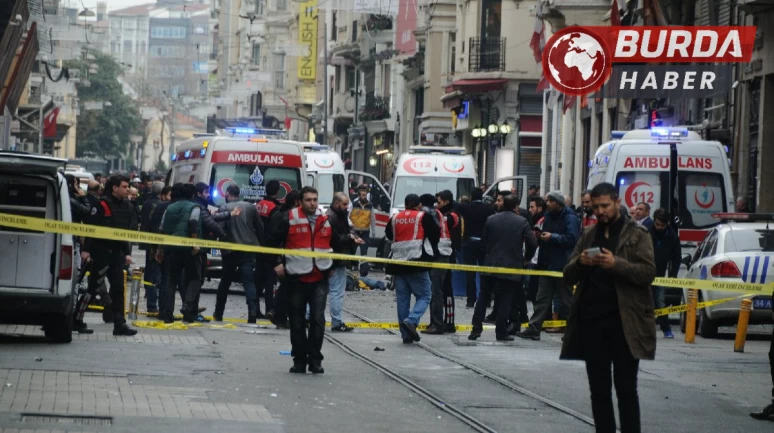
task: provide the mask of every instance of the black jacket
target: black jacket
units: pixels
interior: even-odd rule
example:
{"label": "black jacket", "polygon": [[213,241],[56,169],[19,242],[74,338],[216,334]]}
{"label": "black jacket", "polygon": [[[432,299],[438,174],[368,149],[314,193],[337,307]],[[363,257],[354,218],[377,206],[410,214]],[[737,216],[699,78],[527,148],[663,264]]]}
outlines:
{"label": "black jacket", "polygon": [[[93,216],[93,224],[101,226],[127,230],[136,230],[137,226],[137,216],[133,204],[127,200],[120,200],[111,195],[102,198],[100,203],[95,207],[96,211]],[[115,254],[120,253],[126,256],[131,255],[132,247],[130,242],[116,241],[88,238],[87,237],[81,250],[96,256],[110,253]]]}
{"label": "black jacket", "polygon": [[89,214],[83,219],[83,223],[88,224],[96,224],[96,220],[95,216],[97,212],[95,208],[99,206],[100,198],[92,194],[87,194],[84,198],[83,204],[84,202],[89,208]]}
{"label": "black jacket", "polygon": [[[436,246],[440,238],[440,227],[434,220],[432,215],[425,213],[421,222],[423,227],[425,238],[431,240],[429,241]],[[422,267],[388,264],[386,267],[386,273],[393,275],[400,275],[427,271],[427,269]],[[392,241],[394,237],[392,216],[385,229],[385,236],[388,240]],[[433,256],[428,255],[423,247],[422,256],[416,261],[433,261]]]}
{"label": "black jacket", "polygon": [[469,203],[459,204],[458,211],[465,221],[465,230],[464,237],[465,239],[474,238],[480,238],[484,226],[488,217],[496,213],[493,206],[482,202],[483,201],[474,201]]}
{"label": "black jacket", "polygon": [[[347,214],[342,215],[336,212],[332,209],[328,209],[327,213],[328,219],[332,229],[331,247],[334,253],[347,254],[353,254],[355,247],[352,237]],[[333,264],[334,267],[345,266],[349,264],[347,261],[335,260]]]}
{"label": "black jacket", "polygon": [[[157,205],[160,201],[157,195],[154,194],[149,196],[142,207],[140,218],[140,231],[142,232],[149,233],[150,231],[151,217],[150,219],[151,210],[154,210]],[[148,250],[149,245],[144,243],[139,245],[140,250]]]}
{"label": "black jacket", "polygon": [[201,208],[201,213],[200,218],[203,237],[207,239],[227,239],[227,234],[217,222],[221,222],[226,221],[231,218],[231,214],[228,212],[220,212],[213,214],[210,213],[207,203],[200,200],[196,200],[197,205]]}
{"label": "black jacket", "polygon": [[538,262],[538,269],[561,272],[566,264],[581,234],[581,228],[576,213],[568,207],[564,207],[558,213],[546,212],[542,229],[543,232],[547,232],[552,234],[551,238],[546,241],[541,241]]}
{"label": "black jacket", "polygon": [[[513,212],[504,211],[488,218],[482,233],[481,244],[481,259],[484,266],[499,267],[515,269],[523,269],[525,264],[531,260],[537,248],[537,241],[528,221],[523,217]],[[490,275],[502,279],[521,280],[521,275],[501,274],[492,274]]]}
{"label": "black jacket", "polygon": [[678,235],[668,226],[664,232],[658,232],[651,226],[648,230],[652,239],[655,258],[656,272],[656,277],[664,277],[667,272],[669,278],[677,278],[681,262],[682,255],[681,252],[681,244]]}

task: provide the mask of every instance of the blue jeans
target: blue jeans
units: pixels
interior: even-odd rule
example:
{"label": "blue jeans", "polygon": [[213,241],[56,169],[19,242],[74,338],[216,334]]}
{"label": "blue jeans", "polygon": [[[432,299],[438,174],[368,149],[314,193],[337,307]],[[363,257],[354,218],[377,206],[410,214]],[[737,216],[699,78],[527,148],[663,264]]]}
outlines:
{"label": "blue jeans", "polygon": [[[421,318],[428,308],[431,301],[431,284],[428,270],[409,274],[395,276],[395,288],[397,300],[398,323],[402,323],[406,320],[416,326],[419,325]],[[411,297],[412,293],[416,299],[413,309],[410,309]],[[405,334],[401,328],[401,334],[403,339],[411,339],[410,335]]]}
{"label": "blue jeans", "polygon": [[253,279],[255,270],[254,254],[242,252],[232,252],[223,256],[222,276],[217,291],[216,305],[214,315],[218,317],[222,317],[227,299],[229,289],[233,280],[234,275],[238,270],[244,289],[248,311],[254,315],[257,311],[257,298],[256,287]]}
{"label": "blue jeans", "polygon": [[[664,301],[665,288],[661,286],[652,286],[652,295],[654,303],[654,309],[659,309],[665,307],[665,299]],[[660,328],[662,332],[671,331],[671,326],[669,322],[669,318],[667,315],[656,317],[656,321]]]}
{"label": "blue jeans", "polygon": [[341,318],[346,286],[346,279],[347,275],[345,266],[338,266],[331,269],[328,279],[329,289],[329,304],[332,326],[332,327],[342,326],[343,322],[342,317]]}

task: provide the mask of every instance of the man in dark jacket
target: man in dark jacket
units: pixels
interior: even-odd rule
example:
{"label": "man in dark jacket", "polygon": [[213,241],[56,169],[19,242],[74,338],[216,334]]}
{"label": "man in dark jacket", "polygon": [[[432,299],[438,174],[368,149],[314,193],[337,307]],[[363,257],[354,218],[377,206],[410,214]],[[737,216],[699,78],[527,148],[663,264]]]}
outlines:
{"label": "man in dark jacket", "polygon": [[[217,322],[222,320],[230,286],[238,270],[244,288],[246,301],[248,309],[248,323],[256,324],[257,299],[256,288],[254,280],[255,261],[253,253],[238,251],[231,251],[223,250],[223,263],[221,280],[218,287],[214,318]],[[239,186],[233,184],[228,186],[226,193],[226,204],[220,207],[219,212],[229,213],[238,208],[242,210],[239,218],[234,218],[225,223],[225,230],[228,235],[226,239],[230,242],[245,245],[265,245],[265,231],[262,220],[253,204],[241,200]]]}
{"label": "man in dark jacket", "polygon": [[[565,205],[564,196],[560,191],[554,191],[548,194],[546,202],[547,207],[539,244],[540,248],[538,260],[538,269],[558,272],[562,271],[580,236],[580,222],[575,212]],[[572,292],[570,286],[565,285],[561,279],[550,277],[540,277],[538,291],[534,308],[534,312],[528,328],[515,334],[521,338],[539,340],[543,323],[551,314],[553,298],[558,295],[561,301],[559,317],[566,320],[572,299]]]}
{"label": "man in dark jacket", "polygon": [[609,183],[601,183],[592,190],[592,200],[598,223],[584,232],[564,270],[564,281],[567,286],[577,285],[561,352],[561,359],[579,359],[585,361],[591,396],[592,411],[597,432],[616,432],[615,413],[612,398],[612,387],[615,383],[622,432],[640,432],[641,428],[637,381],[639,359],[655,359],[656,337],[652,295],[649,287],[657,275],[652,246],[647,231],[629,219],[624,219],[619,212],[620,201],[616,187]]}
{"label": "man in dark jacket", "polygon": [[[427,245],[437,244],[440,236],[440,230],[432,215],[422,212],[419,196],[415,194],[408,194],[404,200],[405,210],[393,215],[385,230],[385,238],[392,241],[391,258],[399,260],[432,262],[434,258],[432,249]],[[415,266],[388,264],[386,272],[394,276],[398,316],[401,334],[404,344],[411,344],[415,341],[420,341],[420,336],[416,329],[422,317],[431,302],[431,284],[428,270],[424,268]],[[416,299],[413,310],[409,311],[412,293]],[[426,238],[429,242],[425,243]]]}
{"label": "man in dark jacket", "polygon": [[[481,234],[487,218],[495,213],[494,207],[483,202],[483,191],[476,189],[471,192],[471,202],[459,205],[459,215],[464,219],[466,228],[463,240],[463,247],[464,263],[467,265],[478,265],[481,263],[480,256],[481,246],[480,248]],[[476,276],[476,272],[466,272],[466,284],[467,308],[474,308],[477,297]]]}
{"label": "man in dark jacket", "polygon": [[[140,249],[146,252],[145,263],[144,280],[150,282],[150,285],[145,285],[145,294],[148,313],[158,313],[158,286],[161,276],[161,267],[155,259],[155,253],[151,244],[139,244]],[[148,194],[143,196],[145,201],[141,211],[140,231],[150,234],[150,228],[151,220],[150,215],[160,201],[160,194],[164,187],[163,182],[154,182]]]}
{"label": "man in dark jacket", "polygon": [[[444,217],[451,243],[451,255],[446,258],[445,262],[453,263],[457,263],[457,254],[461,248],[463,229],[463,221],[459,214],[455,211],[455,205],[453,194],[450,190],[446,190],[439,192],[436,196],[437,204],[437,208]],[[444,270],[444,277],[442,291],[442,298],[437,303],[434,293],[431,302],[430,313],[431,311],[431,322],[435,322],[442,327],[444,333],[456,333],[455,318],[455,304],[452,283],[452,270]]]}
{"label": "man in dark jacket", "polygon": [[[537,247],[537,241],[526,219],[518,214],[518,199],[515,195],[509,194],[504,198],[500,212],[488,218],[482,231],[481,243],[483,264],[484,266],[520,269],[532,258]],[[521,284],[521,276],[506,274],[489,274],[488,284],[482,286],[481,295],[477,301],[473,318],[473,329],[468,339],[475,340],[481,336],[483,320],[493,291],[497,298],[496,338],[500,341],[511,341],[515,339],[508,335],[508,323],[513,297],[520,298],[514,305],[520,305],[524,294]]]}
{"label": "man in dark jacket", "polygon": [[[677,278],[681,262],[681,244],[678,236],[669,225],[669,215],[667,211],[663,209],[657,209],[653,215],[653,222],[651,226],[648,230],[652,239],[656,266],[656,277],[664,277],[668,273],[668,278]],[[659,309],[665,307],[665,288],[661,286],[652,286],[652,292],[654,303],[654,308]],[[674,337],[667,314],[656,318],[665,339],[674,339]]]}
{"label": "man in dark jacket", "polygon": [[[273,323],[276,321],[273,316],[269,314],[274,308],[274,287],[277,280],[277,276],[273,268],[276,266],[277,257],[272,255],[256,254],[256,267],[254,280],[256,283],[256,288],[259,299],[263,295],[266,309],[266,317]],[[263,222],[266,233],[266,239],[271,239],[272,233],[270,229],[272,217],[279,212],[281,205],[278,199],[281,186],[278,180],[274,179],[267,182],[265,190],[266,194],[255,206]],[[265,317],[261,312],[259,300],[257,314],[259,319]]]}
{"label": "man in dark jacket", "polygon": [[[132,264],[132,246],[130,242],[117,241],[87,238],[84,243],[81,255],[84,262],[94,260],[89,278],[89,294],[93,295],[107,280],[109,284],[111,305],[106,305],[105,309],[112,312],[112,317],[103,317],[107,319],[111,319],[114,324],[113,334],[117,336],[128,336],[135,335],[137,331],[127,326],[124,314],[125,301],[124,296],[124,267]],[[93,223],[101,226],[127,230],[137,229],[137,217],[133,205],[126,199],[129,192],[129,178],[122,176],[111,176],[106,186],[107,195],[101,199],[93,216]],[[88,304],[89,296],[84,296],[77,310],[82,313]]]}
{"label": "man in dark jacket", "polygon": [[[365,244],[364,240],[352,233],[348,219],[348,210],[350,203],[348,195],[342,192],[336,192],[333,197],[331,205],[327,212],[328,220],[332,229],[331,247],[334,253],[347,254],[353,254],[356,246]],[[346,288],[347,273],[346,268],[347,263],[340,260],[335,260],[328,276],[329,294],[329,305],[332,327],[331,332],[349,332],[355,329],[343,323],[342,314],[343,304]]]}

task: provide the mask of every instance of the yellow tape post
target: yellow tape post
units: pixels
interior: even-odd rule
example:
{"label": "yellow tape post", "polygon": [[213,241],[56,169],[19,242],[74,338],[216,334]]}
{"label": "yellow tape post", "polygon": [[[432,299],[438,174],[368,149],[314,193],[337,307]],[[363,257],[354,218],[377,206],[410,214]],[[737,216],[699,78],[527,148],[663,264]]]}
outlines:
{"label": "yellow tape post", "polygon": [[[418,267],[429,269],[443,269],[494,274],[523,275],[530,275],[562,278],[562,273],[521,269],[503,268],[447,263],[408,261],[390,259],[311,251],[291,250],[251,245],[247,245],[148,233],[75,223],[69,223],[4,213],[0,213],[0,226],[4,226],[35,231],[74,235],[109,240],[154,244],[159,245],[207,248],[279,255],[291,255],[314,258],[328,258],[336,260],[360,261]],[[765,284],[701,280],[680,278],[655,278],[653,285],[675,288],[690,288],[703,290],[756,295],[770,295],[774,290],[774,283]]]}

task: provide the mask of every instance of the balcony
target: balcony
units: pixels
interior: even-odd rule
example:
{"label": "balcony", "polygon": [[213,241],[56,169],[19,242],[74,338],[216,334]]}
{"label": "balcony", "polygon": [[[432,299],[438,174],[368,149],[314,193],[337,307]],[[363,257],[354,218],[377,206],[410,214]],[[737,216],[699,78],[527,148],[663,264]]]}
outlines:
{"label": "balcony", "polygon": [[359,115],[359,120],[364,122],[382,120],[390,118],[390,102],[389,97],[367,95],[365,105]]}
{"label": "balcony", "polygon": [[774,0],[741,0],[737,2],[739,8],[743,11],[750,14],[756,14],[764,11],[771,8],[774,4]]}
{"label": "balcony", "polygon": [[370,14],[366,20],[361,27],[363,32],[377,32],[385,30],[391,30],[393,27],[393,21],[392,17],[382,15]]}
{"label": "balcony", "polygon": [[469,38],[469,59],[468,72],[505,72],[505,58],[506,38]]}

